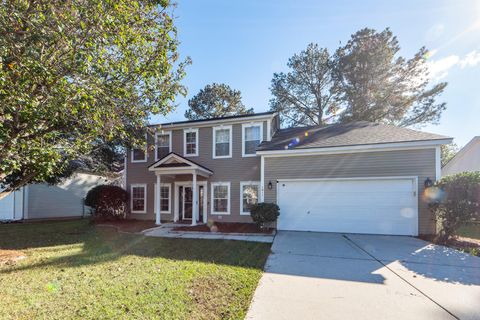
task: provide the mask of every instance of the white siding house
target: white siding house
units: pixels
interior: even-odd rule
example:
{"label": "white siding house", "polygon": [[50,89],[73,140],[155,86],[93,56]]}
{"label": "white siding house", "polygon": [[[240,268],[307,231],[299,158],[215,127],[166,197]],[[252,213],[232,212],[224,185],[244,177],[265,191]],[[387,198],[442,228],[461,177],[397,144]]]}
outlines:
{"label": "white siding house", "polygon": [[480,136],[476,136],[455,155],[442,169],[442,176],[445,176],[462,172],[469,171],[480,171]]}

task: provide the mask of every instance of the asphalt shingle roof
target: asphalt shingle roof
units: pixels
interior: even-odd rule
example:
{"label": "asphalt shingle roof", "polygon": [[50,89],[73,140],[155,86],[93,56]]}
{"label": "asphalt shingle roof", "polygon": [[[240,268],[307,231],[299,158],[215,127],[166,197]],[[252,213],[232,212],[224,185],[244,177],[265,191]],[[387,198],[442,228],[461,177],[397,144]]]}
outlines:
{"label": "asphalt shingle roof", "polygon": [[277,131],[270,141],[264,141],[258,146],[257,151],[318,148],[375,144],[402,142],[423,141],[450,139],[450,137],[389,125],[374,123],[362,121],[343,124],[336,124],[324,126],[318,126],[300,127],[284,129]]}

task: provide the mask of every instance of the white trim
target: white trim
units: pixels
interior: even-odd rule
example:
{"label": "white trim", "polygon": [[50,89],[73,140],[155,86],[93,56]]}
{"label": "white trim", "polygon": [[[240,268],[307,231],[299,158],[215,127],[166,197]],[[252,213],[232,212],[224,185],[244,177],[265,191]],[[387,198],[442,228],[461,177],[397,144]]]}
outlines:
{"label": "white trim", "polygon": [[[171,214],[172,209],[171,194],[171,183],[160,183],[161,187],[168,187],[169,192],[168,203],[168,209],[167,211],[163,210],[160,210],[160,213],[163,214]],[[156,201],[157,193],[157,183],[154,183],[155,196],[154,198]],[[154,211],[155,215],[156,213],[156,208]],[[165,198],[161,198],[162,201]],[[161,207],[161,202],[160,204],[160,209]]]}
{"label": "white trim", "polygon": [[173,124],[162,124],[152,125],[149,127],[156,127],[160,128],[171,129],[176,128],[174,129],[191,128],[210,127],[213,125],[217,125],[224,124],[222,125],[233,124],[246,123],[254,121],[273,119],[278,113],[271,113],[273,114],[261,115],[254,115],[246,117],[225,119],[218,119],[206,121],[196,122],[188,122],[177,124],[171,123]]}
{"label": "white trim", "polygon": [[[274,119],[269,119],[267,122],[267,139],[265,140],[270,141],[271,141],[271,121]],[[262,133],[263,135],[263,132]]]}
{"label": "white trim", "polygon": [[[192,187],[193,183],[193,181],[177,181],[179,182],[174,182],[174,221],[178,221],[179,219],[179,187],[182,186],[188,186]],[[207,181],[198,181],[197,179],[197,186],[203,186],[204,188],[204,195],[203,206],[204,210],[203,215],[203,222],[207,224],[208,206],[208,196],[207,198],[208,192]],[[188,219],[184,219],[182,215],[182,220],[190,220]]]}
{"label": "white trim", "polygon": [[140,163],[147,162],[148,156],[148,143],[147,134],[145,134],[145,147],[144,154],[145,156],[143,160],[134,160],[134,150],[137,149],[141,149],[139,148],[132,148],[131,151],[131,163]]}
{"label": "white trim", "polygon": [[265,160],[264,156],[261,156],[261,172],[260,191],[260,202],[264,202],[265,194],[264,186],[265,184],[265,176],[264,178],[265,172]]}
{"label": "white trim", "polygon": [[[183,130],[183,156],[186,157],[191,157],[198,156],[199,152],[199,129],[197,128],[187,128]],[[196,153],[192,154],[187,154],[186,141],[186,134],[191,132],[195,132],[197,134],[195,135],[196,139],[195,143],[196,147],[195,149]]]}
{"label": "white trim", "polygon": [[28,184],[24,186],[23,201],[23,219],[28,219],[29,215],[29,186]]}
{"label": "white trim", "polygon": [[437,181],[441,179],[441,148],[440,146],[436,146],[435,149],[435,172],[436,178],[435,178]]}
{"label": "white trim", "polygon": [[155,157],[155,161],[157,161],[159,160],[158,155],[158,149],[157,151],[158,145],[158,135],[168,135],[169,137],[169,153],[173,152],[172,151],[172,132],[170,131],[164,131],[163,130],[155,132],[155,154],[154,159]]}
{"label": "white trim", "polygon": [[[137,213],[146,214],[147,212],[147,184],[131,184],[130,187],[131,187],[130,190],[131,194],[130,195],[130,205],[131,213]],[[144,210],[142,211],[137,210],[133,210],[133,188],[137,188],[139,187],[143,187],[144,189]]]}
{"label": "white trim", "polygon": [[250,215],[250,212],[244,212],[243,209],[243,187],[245,186],[254,185],[258,186],[257,201],[258,204],[260,201],[260,181],[241,181],[240,184],[240,215]]}
{"label": "white trim", "polygon": [[[159,173],[172,174],[186,174],[191,173],[192,175],[195,170],[200,171],[196,173],[203,175],[204,176],[208,176],[214,173],[213,172],[193,162],[178,155],[172,153],[168,156],[152,164],[148,168],[148,170]],[[160,165],[167,162],[172,158],[180,162],[189,164],[189,167],[170,167],[156,168],[156,166]]]}
{"label": "white trim", "polygon": [[368,177],[357,177],[335,178],[308,178],[282,179],[278,179],[277,182],[285,182],[306,181],[321,181],[342,180],[347,180],[345,181],[352,180],[388,180],[397,179],[402,180],[400,179],[407,180],[418,179],[418,176],[382,176],[376,177],[370,176]]}
{"label": "white trim", "polygon": [[263,140],[264,142],[263,126],[263,122],[249,122],[251,123],[246,123],[242,124],[242,140],[241,138],[242,144],[242,157],[256,157],[257,155],[255,151],[253,154],[245,154],[245,141],[246,143],[245,136],[245,132],[246,128],[257,127],[261,128],[260,129],[260,144]]}
{"label": "white trim", "polygon": [[[212,215],[230,215],[231,210],[231,183],[229,182],[212,182],[211,185],[211,212]],[[228,191],[227,196],[228,194],[228,198],[227,212],[220,212],[214,211],[214,187],[217,186],[226,186],[228,187]]]}
{"label": "white trim", "polygon": [[450,143],[452,139],[443,139],[445,140],[424,141],[389,143],[376,144],[333,147],[317,148],[297,149],[281,150],[261,151],[257,151],[257,155],[263,155],[266,157],[276,157],[299,156],[307,155],[328,154],[356,153],[361,152],[384,151],[391,151],[406,150],[435,148],[437,146]]}
{"label": "white trim", "polygon": [[[213,132],[212,137],[212,158],[214,159],[231,158],[232,156],[232,145],[233,141],[232,136],[232,130],[233,130],[231,125],[220,125],[222,126],[217,126],[212,128]],[[216,156],[216,131],[219,130],[224,130],[226,129],[230,130],[229,131],[229,154],[224,156]]]}
{"label": "white trim", "polygon": [[127,154],[125,154],[124,159],[124,166],[122,174],[122,179],[123,183],[122,187],[125,189],[126,189],[128,184],[127,183],[127,167],[128,162],[127,158]]}

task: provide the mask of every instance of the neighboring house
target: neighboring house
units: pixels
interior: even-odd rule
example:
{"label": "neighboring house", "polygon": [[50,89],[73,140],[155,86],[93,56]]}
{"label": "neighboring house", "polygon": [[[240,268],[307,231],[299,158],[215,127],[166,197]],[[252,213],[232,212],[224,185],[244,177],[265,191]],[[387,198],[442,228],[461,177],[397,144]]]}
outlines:
{"label": "neighboring house", "polygon": [[39,184],[31,184],[16,191],[0,201],[0,221],[9,220],[36,219],[46,219],[61,218],[80,217],[87,213],[88,208],[84,208],[83,201],[87,192],[93,187],[100,184],[110,183],[111,179],[102,176],[86,173],[76,173],[71,177],[66,179],[57,185]]}
{"label": "neighboring house", "polygon": [[157,225],[162,221],[187,221],[192,224],[211,220],[221,222],[252,222],[248,208],[253,202],[276,202],[281,209],[277,229],[289,230],[367,233],[405,235],[430,234],[435,232],[435,223],[423,195],[425,181],[440,179],[440,145],[452,142],[452,138],[393,126],[363,122],[284,129],[279,129],[279,119],[276,113],[263,113],[213,119],[176,122],[151,126],[156,132],[154,136],[146,135],[146,146],[127,152],[125,171],[127,189],[130,193],[131,218],[156,220]]}
{"label": "neighboring house", "polygon": [[442,169],[442,176],[445,176],[462,172],[469,171],[480,171],[480,136],[476,136],[455,155]]}

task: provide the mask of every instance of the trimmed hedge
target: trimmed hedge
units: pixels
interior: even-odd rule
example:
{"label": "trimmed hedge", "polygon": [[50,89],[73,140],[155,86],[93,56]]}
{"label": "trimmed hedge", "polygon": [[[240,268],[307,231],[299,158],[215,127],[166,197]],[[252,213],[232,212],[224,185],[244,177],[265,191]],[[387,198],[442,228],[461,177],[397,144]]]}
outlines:
{"label": "trimmed hedge", "polygon": [[85,200],[85,204],[94,208],[94,216],[96,220],[117,220],[126,218],[129,197],[128,192],[119,186],[107,185],[101,185],[93,188],[88,192]]}
{"label": "trimmed hedge", "polygon": [[266,223],[275,222],[280,214],[280,209],[277,204],[271,203],[257,203],[259,204],[252,205],[250,209],[250,213],[252,218],[257,225],[262,226]]}

